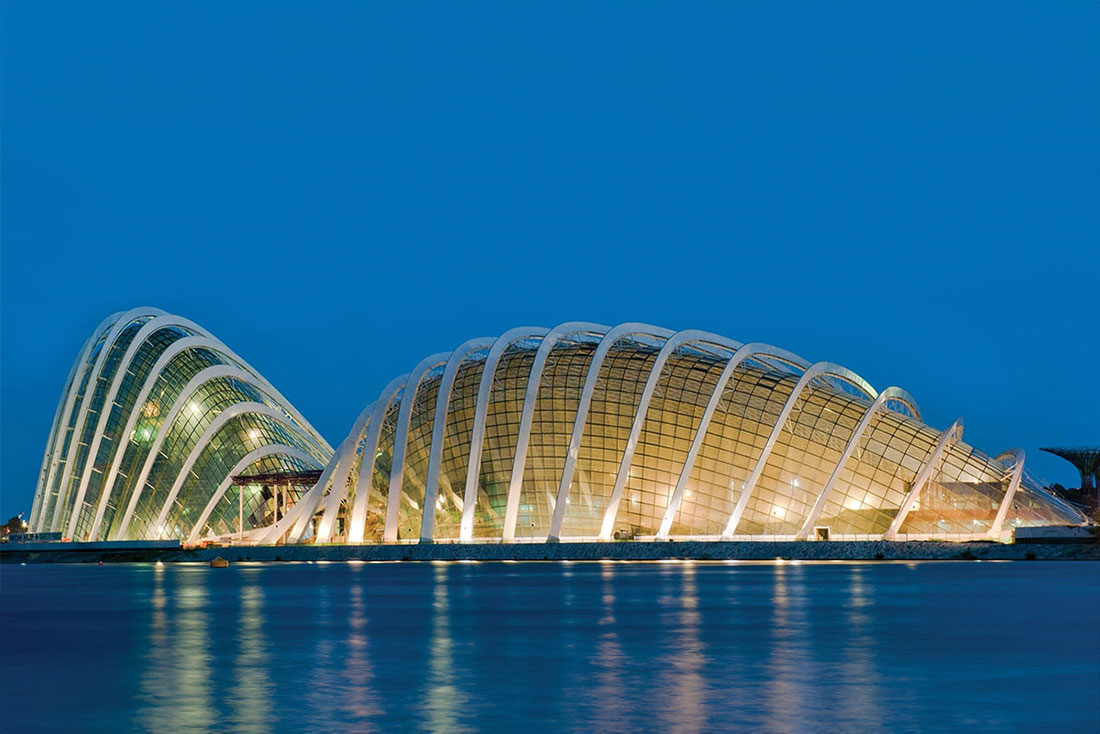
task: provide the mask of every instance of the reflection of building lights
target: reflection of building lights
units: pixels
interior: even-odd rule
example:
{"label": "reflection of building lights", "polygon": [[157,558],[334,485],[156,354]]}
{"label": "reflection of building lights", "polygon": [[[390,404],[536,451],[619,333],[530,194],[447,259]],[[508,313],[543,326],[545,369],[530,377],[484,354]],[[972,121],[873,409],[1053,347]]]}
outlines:
{"label": "reflection of building lights", "polygon": [[686,490],[685,495],[686,493],[686,497],[690,498],[692,497],[692,493],[691,490]]}
{"label": "reflection of building lights", "polygon": [[259,435],[257,430],[254,429],[249,432],[249,438],[254,440],[258,438],[258,434]]}
{"label": "reflection of building lights", "polygon": [[189,410],[193,415],[197,415],[200,411],[199,405],[194,401],[190,401],[188,405]]}
{"label": "reflection of building lights", "polygon": [[783,519],[785,516],[785,510],[778,506],[773,506],[771,513],[774,516],[779,519]]}
{"label": "reflection of building lights", "polygon": [[148,401],[143,406],[140,413],[145,417],[154,417],[160,414],[159,405],[154,401]]}
{"label": "reflection of building lights", "polygon": [[794,487],[798,487],[799,485],[799,483],[797,478],[796,478],[792,480],[791,485]]}
{"label": "reflection of building lights", "polygon": [[863,507],[863,503],[859,500],[853,498],[845,501],[845,507],[850,510],[858,510]]}

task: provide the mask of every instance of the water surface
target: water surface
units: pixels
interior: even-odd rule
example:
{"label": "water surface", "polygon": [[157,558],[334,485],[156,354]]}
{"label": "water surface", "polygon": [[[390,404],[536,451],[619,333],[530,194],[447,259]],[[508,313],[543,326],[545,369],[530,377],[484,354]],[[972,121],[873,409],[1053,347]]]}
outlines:
{"label": "water surface", "polygon": [[589,731],[1100,731],[1100,565],[1092,563],[603,563],[370,563],[236,564],[225,570],[202,565],[4,566],[0,570],[0,623],[5,666],[0,693],[5,731],[173,732],[362,731],[392,732]]}

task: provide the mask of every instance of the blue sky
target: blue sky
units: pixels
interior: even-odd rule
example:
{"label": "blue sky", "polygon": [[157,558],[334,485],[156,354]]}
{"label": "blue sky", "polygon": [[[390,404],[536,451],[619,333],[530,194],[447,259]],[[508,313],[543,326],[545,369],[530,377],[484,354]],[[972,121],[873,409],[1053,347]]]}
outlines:
{"label": "blue sky", "polygon": [[348,2],[11,2],[3,3],[1,514],[28,510],[50,420],[71,361],[89,332],[107,313],[139,305],[156,305],[204,324],[265,374],[335,445],[386,382],[431,353],[518,325],[551,325],[566,320],[645,321],[675,329],[700,328],[846,364],[881,389],[896,383],[914,394],[935,428],[964,415],[967,440],[991,453],[1021,445],[1040,476],[1073,485],[1073,468],[1037,451],[1040,445],[1099,443],[1100,98],[1100,6],[1093,2],[354,3]]}

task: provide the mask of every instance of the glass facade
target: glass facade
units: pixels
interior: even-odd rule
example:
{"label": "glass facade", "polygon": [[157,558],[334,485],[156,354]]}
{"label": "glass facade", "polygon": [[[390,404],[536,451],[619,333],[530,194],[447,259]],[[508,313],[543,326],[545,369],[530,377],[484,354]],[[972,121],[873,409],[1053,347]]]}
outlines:
{"label": "glass facade", "polygon": [[[922,423],[915,403],[895,387],[880,395],[856,375],[835,365],[810,363],[774,347],[740,344],[717,336],[630,324],[613,330],[585,323],[511,332],[499,340],[473,340],[460,352],[433,356],[408,376],[390,384],[336,454],[291,405],[240,357],[195,324],[154,309],[138,309],[108,318],[84,345],[67,380],[47,445],[31,517],[35,531],[59,531],[76,540],[198,538],[252,531],[255,539],[327,542],[439,541],[652,538],[786,539],[819,536],[856,539],[1008,537],[1013,527],[1084,522],[1082,515],[1026,477],[1020,452],[993,458],[964,443],[954,427],[944,434]],[[229,483],[229,476],[325,470],[317,486],[279,498],[269,487]]]}
{"label": "glass facade", "polygon": [[[318,502],[327,491],[342,495],[332,536],[312,538],[307,528],[299,540],[346,542],[357,490],[369,488],[363,542],[379,542],[385,534],[390,493],[397,492],[396,539],[403,542],[502,539],[512,534],[516,541],[658,536],[665,512],[672,512],[667,538],[787,539],[816,536],[817,529],[828,529],[829,538],[880,539],[898,522],[891,538],[1007,537],[1016,526],[1082,523],[1083,516],[1024,476],[1014,490],[1015,462],[995,459],[956,439],[933,458],[941,433],[921,423],[915,405],[893,392],[881,400],[858,376],[836,367],[802,380],[809,365],[764,350],[735,358],[735,349],[702,339],[674,344],[653,374],[667,339],[618,335],[597,368],[593,360],[603,335],[571,333],[552,344],[532,402],[527,394],[541,338],[528,338],[507,347],[488,375],[485,350],[462,356],[444,409],[445,425],[436,428],[443,360],[389,397],[375,450],[364,451],[369,422],[348,443],[352,467],[345,487],[316,487],[306,502]],[[484,381],[489,388],[477,471],[468,472],[478,408],[477,396]],[[551,526],[571,440],[578,448],[559,528]],[[573,434],[586,378],[598,368],[578,444]],[[443,433],[437,486],[427,487],[434,431]],[[704,426],[703,417],[725,369],[736,358],[736,367],[721,388],[713,414]],[[411,401],[406,436],[399,435],[398,417],[405,401]],[[516,457],[526,414],[531,419],[524,457]],[[638,415],[643,392],[651,378],[655,386],[644,415]],[[506,528],[510,492],[517,507],[513,528]],[[393,466],[394,448],[405,440],[403,466]],[[631,432],[641,422],[629,461],[624,458]],[[435,505],[431,528],[424,521],[425,502]],[[704,433],[692,463],[687,460],[701,427]],[[473,517],[469,532],[462,533],[463,514]],[[683,483],[683,493],[671,507],[678,481]],[[925,481],[917,482],[935,457]]]}
{"label": "glass facade", "polygon": [[236,485],[217,493],[229,475],[321,469],[333,455],[330,447],[273,387],[227,347],[192,322],[154,309],[140,309],[115,315],[103,323],[82,350],[65,389],[48,443],[31,516],[36,531],[56,530],[75,540],[188,538],[200,518],[205,516],[199,535],[216,535],[239,531],[240,515],[245,514],[245,531],[271,523],[271,512],[263,512],[264,499],[254,491],[243,504]]}

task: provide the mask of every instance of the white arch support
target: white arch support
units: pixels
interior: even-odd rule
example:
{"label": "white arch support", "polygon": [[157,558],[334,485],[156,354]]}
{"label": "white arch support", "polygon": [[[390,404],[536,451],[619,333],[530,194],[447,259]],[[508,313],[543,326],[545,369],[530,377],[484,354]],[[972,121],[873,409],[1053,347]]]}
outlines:
{"label": "white arch support", "polygon": [[359,474],[357,478],[356,489],[349,532],[349,543],[362,543],[364,539],[369,496],[381,433],[390,407],[397,396],[405,387],[410,377],[410,373],[398,377],[388,383],[373,406],[365,438]]}
{"label": "white arch support", "polygon": [[865,381],[853,372],[841,366],[828,362],[818,362],[806,370],[794,387],[777,420],[732,513],[723,534],[727,538],[733,535],[773,449],[790,415],[802,392],[814,378],[829,375],[836,377],[858,387],[871,399],[877,398],[877,392]]}
{"label": "white arch support", "polygon": [[548,329],[540,327],[520,327],[506,332],[495,341],[486,358],[479,387],[472,430],[464,497],[463,511],[460,526],[460,540],[469,542],[472,538],[483,443],[490,393],[499,361],[507,349],[516,343],[530,339],[543,338],[549,333]]}
{"label": "white arch support", "polygon": [[48,436],[41,466],[36,485],[36,489],[31,511],[28,521],[28,525],[32,532],[37,532],[38,517],[44,503],[44,497],[49,493],[42,490],[48,488],[47,478],[55,448],[61,430],[60,419],[78,373],[78,368],[86,361],[87,355],[104,327],[110,322],[111,316],[99,326],[81,347],[76,360],[71,367],[62,390]]}
{"label": "white arch support", "polygon": [[495,340],[488,338],[476,338],[464,342],[451,354],[442,376],[437,398],[434,416],[425,491],[420,540],[430,542],[433,538],[436,503],[448,412],[454,382],[461,364],[475,354],[492,348]]}
{"label": "white arch support", "polygon": [[31,526],[34,531],[40,532],[46,529],[42,524],[46,519],[46,513],[52,518],[53,513],[48,506],[53,483],[59,464],[62,447],[68,443],[65,438],[68,423],[73,414],[75,400],[84,375],[93,368],[88,362],[90,355],[101,338],[105,339],[108,327],[121,316],[121,312],[116,312],[102,321],[92,335],[84,344],[71,372],[72,378],[66,385],[62,398],[64,407],[55,420],[55,426],[52,438],[52,447],[48,447],[49,467],[45,472],[45,477],[39,479],[40,486],[36,491],[36,499],[41,491],[42,501],[38,508],[38,513]]}
{"label": "white arch support", "polygon": [[[683,497],[687,484],[717,408],[730,380],[739,366],[746,360],[759,355],[767,355],[800,368],[804,371],[809,368],[809,363],[792,353],[763,343],[749,343],[739,348],[727,363],[716,384],[694,435],[692,443],[667,507],[657,534],[657,538],[663,540],[667,538]],[[609,527],[602,539],[609,539],[611,531]],[[615,518],[612,516],[610,527],[613,528]]]}
{"label": "white arch support", "polygon": [[320,543],[330,542],[341,504],[347,497],[347,478],[365,427],[373,409],[373,404],[370,404],[360,413],[346,439],[338,448],[330,463],[335,462],[332,487],[325,499],[323,514],[318,526],[315,542]]}
{"label": "white arch support", "polygon": [[514,540],[519,507],[521,489],[533,416],[544,368],[552,350],[560,343],[581,335],[605,335],[609,328],[598,324],[583,322],[568,322],[552,329],[544,338],[535,355],[527,385],[518,433],[516,448],[509,485],[503,529],[503,540],[508,541]]}
{"label": "white arch support", "polygon": [[889,387],[880,393],[871,405],[867,408],[852,434],[843,452],[818,497],[814,505],[796,536],[795,540],[805,540],[824,509],[829,495],[839,478],[844,467],[855,451],[864,433],[875,415],[888,400],[897,400],[911,407],[915,402],[905,391],[897,387]]}
{"label": "white arch support", "polygon": [[396,429],[388,495],[384,538],[386,542],[397,542],[399,505],[404,475],[404,461],[408,438],[409,424],[421,382],[430,371],[446,363],[451,354],[446,352],[432,355],[422,360],[410,374],[401,401]]}
{"label": "white arch support", "polygon": [[194,465],[217,432],[231,420],[243,415],[263,415],[287,426],[293,433],[293,427],[289,425],[285,414],[264,404],[255,402],[242,402],[230,406],[224,410],[214,419],[196,442],[180,470],[167,496],[155,523],[158,531],[164,524],[171,507]]}
{"label": "white arch support", "polygon": [[124,539],[144,488],[146,482],[159,454],[161,448],[169,433],[178,415],[197,390],[207,382],[220,378],[234,378],[251,385],[264,393],[265,386],[253,375],[237,367],[226,365],[217,365],[200,371],[185,385],[163,421],[158,428],[157,434],[146,456],[144,464],[132,491],[126,510],[118,530],[112,540]]}
{"label": "white arch support", "polygon": [[[98,452],[108,420],[115,409],[114,403],[121,385],[132,366],[133,359],[151,336],[160,330],[173,327],[192,331],[198,335],[209,336],[202,328],[187,319],[166,314],[155,317],[142,325],[119,362],[103,404],[88,452],[74,502],[66,535],[73,536]],[[126,432],[118,436],[118,444],[123,445],[130,433]],[[131,409],[131,417],[140,411],[140,403]],[[101,485],[100,494],[105,497],[108,493],[106,485]],[[97,503],[97,516],[99,505],[105,503]],[[90,533],[88,539],[95,537]]]}
{"label": "white arch support", "polygon": [[104,341],[103,346],[97,356],[86,385],[85,393],[70,440],[69,458],[66,463],[59,486],[58,495],[50,525],[50,532],[57,532],[62,513],[60,508],[67,503],[68,487],[75,459],[73,452],[74,442],[80,442],[90,405],[94,400],[98,380],[107,357],[124,328],[138,319],[146,317],[154,318],[166,314],[157,308],[137,308],[126,312],[113,324]]}
{"label": "white arch support", "polygon": [[[638,404],[616,478],[601,525],[600,538],[605,539],[610,537],[621,499],[652,398],[659,383],[665,364],[678,348],[690,343],[713,344],[735,352],[740,347],[740,343],[705,331],[685,330],[668,336],[651,369]],[[564,518],[565,502],[560,498],[556,506],[550,537],[557,538]],[[563,473],[563,483],[567,492],[572,480],[572,473],[578,454],[572,450],[567,460],[568,478]],[[579,452],[579,440],[576,446]]]}
{"label": "white arch support", "polygon": [[1000,505],[995,520],[987,534],[992,540],[1000,537],[1004,521],[1008,511],[1011,507],[1022,479],[1026,455],[1023,449],[1014,448],[998,456],[996,460],[1003,461],[1010,458],[1014,459],[1014,463],[1011,468],[1011,475],[1008,487]]}
{"label": "white arch support", "polygon": [[[568,493],[574,475],[589,410],[601,367],[607,355],[616,343],[622,340],[643,335],[653,338],[665,340],[665,347],[674,336],[674,331],[642,323],[625,323],[612,328],[604,334],[589,365],[586,375],[577,409],[552,515],[549,538],[553,540],[558,539],[568,502]],[[663,354],[667,360],[666,351],[663,347],[656,359],[659,363]],[[612,494],[611,504],[615,503],[615,498]]]}
{"label": "white arch support", "polygon": [[963,418],[960,417],[949,427],[941,433],[933,450],[915,480],[907,495],[887,530],[882,536],[882,540],[895,540],[899,531],[924,487],[932,475],[940,458],[949,445],[960,440],[963,432]]}
{"label": "white arch support", "polygon": [[245,455],[229,472],[219,485],[215,493],[207,504],[188,536],[185,543],[192,544],[196,542],[203,526],[207,521],[213,510],[221,500],[232,482],[233,477],[257,461],[271,455],[285,455],[308,462],[315,462],[313,458],[296,448],[280,444],[272,444],[254,450]]}

